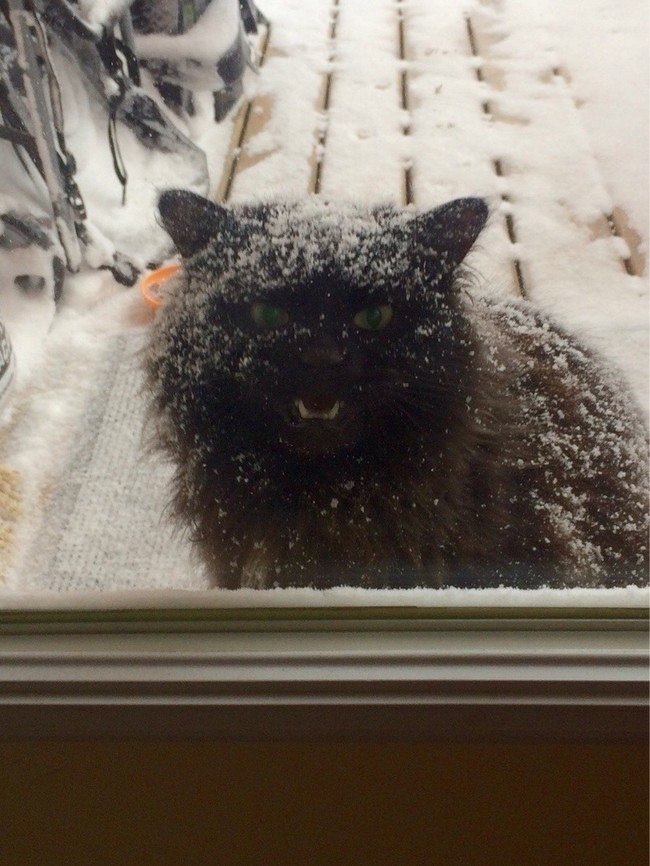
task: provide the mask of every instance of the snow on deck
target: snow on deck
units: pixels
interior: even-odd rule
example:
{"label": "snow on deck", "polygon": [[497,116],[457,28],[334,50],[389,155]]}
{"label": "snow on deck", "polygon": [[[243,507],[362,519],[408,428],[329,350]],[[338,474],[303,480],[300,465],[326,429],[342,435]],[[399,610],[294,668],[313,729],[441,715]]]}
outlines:
{"label": "snow on deck", "polygon": [[[577,13],[558,0],[446,0],[259,0],[272,26],[259,34],[260,72],[247,80],[247,96],[236,112],[217,127],[209,121],[210,95],[197,99],[198,115],[188,120],[188,133],[207,150],[214,198],[236,201],[317,194],[330,198],[433,206],[459,195],[485,196],[493,215],[470,262],[483,279],[482,290],[495,295],[524,295],[620,367],[645,410],[648,398],[647,173],[647,13],[644,3],[584,0]],[[172,533],[163,516],[168,469],[142,453],[141,440],[142,409],[137,350],[151,316],[136,290],[123,290],[105,272],[82,274],[68,280],[67,296],[29,376],[19,379],[11,413],[0,432],[0,565],[15,603],[34,605],[33,593],[106,591],[114,607],[124,590],[205,590],[205,581],[186,544]],[[78,179],[91,213],[101,206],[101,229],[110,238],[130,245],[142,255],[161,242],[150,206],[158,189],[179,184],[175,177],[139,154],[125,131],[121,133],[133,176],[140,170],[138,199],[122,211],[108,158],[93,137],[92,159],[87,150],[89,134],[77,117],[68,139],[79,165]],[[428,606],[450,604],[642,604],[648,600],[644,590],[499,591],[339,591],[280,590],[262,594],[264,604],[412,604]],[[236,604],[237,594],[217,592],[215,603]],[[251,591],[242,591],[241,604],[251,605]],[[151,592],[151,604],[163,603],[165,596]]]}

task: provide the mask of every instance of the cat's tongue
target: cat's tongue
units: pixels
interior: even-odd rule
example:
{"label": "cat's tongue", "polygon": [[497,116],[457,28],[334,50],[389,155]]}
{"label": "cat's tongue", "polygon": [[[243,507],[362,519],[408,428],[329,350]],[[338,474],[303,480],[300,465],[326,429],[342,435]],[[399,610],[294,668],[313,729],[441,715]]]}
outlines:
{"label": "cat's tongue", "polygon": [[338,414],[341,405],[340,401],[334,398],[330,395],[320,395],[312,394],[296,400],[295,403],[301,418],[306,419],[312,419],[333,420]]}

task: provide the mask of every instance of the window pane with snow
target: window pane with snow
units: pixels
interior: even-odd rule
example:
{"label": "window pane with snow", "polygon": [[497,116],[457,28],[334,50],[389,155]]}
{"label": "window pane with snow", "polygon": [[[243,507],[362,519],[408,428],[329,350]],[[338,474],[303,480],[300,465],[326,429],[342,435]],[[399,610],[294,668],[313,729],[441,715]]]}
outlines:
{"label": "window pane with snow", "polygon": [[557,0],[432,6],[425,0],[351,0],[155,2],[10,0],[0,8],[1,129],[0,248],[3,263],[0,299],[0,564],[7,591],[216,590],[267,603],[498,604],[512,600],[644,603],[648,569],[647,364],[647,99],[639,84],[644,10],[589,1],[579,18]]}

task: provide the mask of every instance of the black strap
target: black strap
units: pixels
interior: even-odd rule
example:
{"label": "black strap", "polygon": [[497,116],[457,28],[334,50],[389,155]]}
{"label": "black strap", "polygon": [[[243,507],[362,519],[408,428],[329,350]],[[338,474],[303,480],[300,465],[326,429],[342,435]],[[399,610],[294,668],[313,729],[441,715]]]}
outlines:
{"label": "black strap", "polygon": [[126,84],[122,64],[117,52],[115,36],[105,28],[101,38],[97,43],[97,48],[99,55],[106,70],[118,88],[118,93],[110,97],[109,104],[108,139],[115,173],[122,186],[122,204],[126,203],[126,190],[128,179],[126,168],[120,152],[117,136],[117,113],[126,93]]}
{"label": "black strap", "polygon": [[97,35],[81,17],[73,5],[65,0],[48,0],[38,3],[39,11],[44,21],[60,32],[71,33],[80,38],[92,43],[97,43]]}
{"label": "black strap", "polygon": [[109,145],[115,173],[122,187],[122,205],[126,204],[126,189],[128,180],[128,176],[124,162],[122,158],[117,137],[116,113],[119,108],[119,101],[112,104],[109,111],[108,132]]}
{"label": "black strap", "polygon": [[14,144],[29,148],[32,144],[32,138],[28,133],[0,124],[0,139],[7,140]]}
{"label": "black strap", "polygon": [[140,78],[139,61],[137,57],[130,47],[126,42],[115,37],[114,40],[116,46],[123,55],[126,61],[128,75],[136,85],[140,85]]}
{"label": "black strap", "polygon": [[21,141],[12,141],[17,153],[21,154],[17,149],[18,145],[24,148],[30,159],[39,173],[43,176],[43,169],[36,145],[33,137],[23,122],[20,116],[14,109],[11,102],[11,96],[5,82],[0,78],[0,103],[2,114],[5,120],[9,125],[4,129],[10,129],[18,133],[21,137]]}

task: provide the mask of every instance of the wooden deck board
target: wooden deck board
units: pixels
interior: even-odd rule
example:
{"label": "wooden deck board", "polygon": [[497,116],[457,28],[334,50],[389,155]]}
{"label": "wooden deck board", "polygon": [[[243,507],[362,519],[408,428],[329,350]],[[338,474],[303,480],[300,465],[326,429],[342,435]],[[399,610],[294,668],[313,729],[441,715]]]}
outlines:
{"label": "wooden deck board", "polygon": [[[639,383],[639,359],[648,357],[647,300],[642,286],[630,276],[634,272],[613,221],[607,217],[611,201],[601,167],[566,76],[557,75],[557,64],[546,44],[536,42],[534,30],[521,43],[511,35],[504,41],[498,4],[484,0],[485,16],[479,10],[472,19],[490,88],[490,105],[500,130],[503,194],[509,202],[521,265],[529,298],[567,328],[585,338],[630,376],[630,380]],[[520,122],[510,122],[514,115]]]}
{"label": "wooden deck board", "polygon": [[477,70],[465,18],[460,7],[451,4],[441,16],[432,16],[428,0],[409,0],[405,22],[405,39],[411,64],[409,82],[412,121],[411,138],[413,153],[413,194],[416,205],[433,206],[458,196],[485,196],[493,209],[490,221],[473,256],[474,265],[483,277],[483,288],[495,295],[520,293],[514,262],[513,244],[506,227],[506,214],[502,208],[502,180],[496,166],[491,143],[493,119],[486,107],[485,87]]}
{"label": "wooden deck board", "polygon": [[266,56],[257,85],[257,92],[246,109],[247,119],[236,145],[236,158],[227,197],[234,200],[294,196],[300,198],[312,190],[314,148],[322,118],[321,95],[328,68],[330,49],[330,3],[319,0],[306,0],[306,5],[312,7],[307,27],[302,28],[289,14],[277,16],[271,23],[271,30]]}
{"label": "wooden deck board", "polygon": [[327,197],[371,202],[402,201],[403,165],[399,155],[403,138],[399,78],[399,54],[397,12],[394,0],[339,0],[334,69],[328,115],[328,130],[320,190]]}

